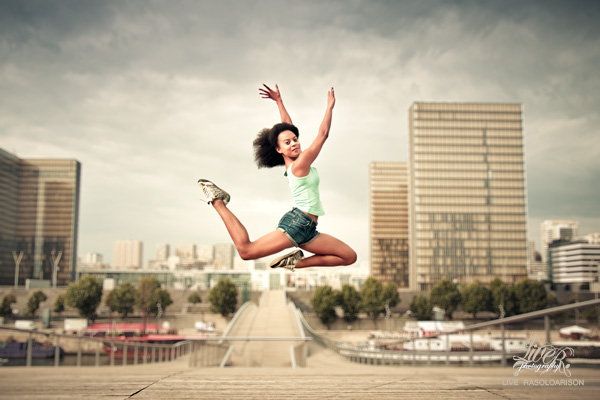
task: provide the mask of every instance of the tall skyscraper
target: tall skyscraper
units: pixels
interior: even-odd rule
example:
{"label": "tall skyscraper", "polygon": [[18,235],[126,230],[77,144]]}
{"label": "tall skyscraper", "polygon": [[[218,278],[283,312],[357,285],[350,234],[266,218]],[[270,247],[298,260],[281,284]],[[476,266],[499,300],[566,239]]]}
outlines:
{"label": "tall skyscraper", "polygon": [[169,258],[170,254],[170,245],[168,244],[158,244],[156,248],[156,260],[161,261],[165,261]]}
{"label": "tall skyscraper", "polygon": [[370,255],[371,275],[383,282],[392,281],[396,283],[399,288],[409,288],[409,280],[408,231],[408,188],[407,163],[395,162],[372,162],[370,166]]}
{"label": "tall skyscraper", "polygon": [[175,255],[180,258],[181,264],[188,266],[196,262],[198,258],[197,255],[197,246],[194,244],[181,244],[176,246],[175,251]]}
{"label": "tall skyscraper", "polygon": [[[77,160],[63,159],[21,159],[0,149],[0,285],[13,285],[18,274],[18,284],[23,285],[26,279],[56,280],[57,285],[65,285],[76,279],[77,240],[81,165]],[[16,271],[16,259],[19,259],[19,270]]]}
{"label": "tall skyscraper", "polygon": [[122,240],[114,242],[113,267],[119,269],[119,268],[126,269],[140,269],[143,265],[143,242],[136,240]]}
{"label": "tall skyscraper", "polygon": [[522,125],[522,106],[517,104],[459,103],[437,103],[415,102],[409,110],[409,189],[410,284],[413,289],[428,290],[437,282],[444,278],[464,283],[476,280],[486,283],[497,277],[511,283],[527,276],[527,243],[526,198]]}
{"label": "tall skyscraper", "polygon": [[231,243],[224,243],[220,244],[214,244],[214,258],[213,263],[215,267],[225,269],[233,269],[233,260],[235,252],[235,246]]}
{"label": "tall skyscraper", "polygon": [[542,222],[540,231],[541,237],[541,254],[543,262],[547,262],[549,245],[556,240],[566,241],[570,241],[578,236],[578,222],[570,220],[546,220]]}

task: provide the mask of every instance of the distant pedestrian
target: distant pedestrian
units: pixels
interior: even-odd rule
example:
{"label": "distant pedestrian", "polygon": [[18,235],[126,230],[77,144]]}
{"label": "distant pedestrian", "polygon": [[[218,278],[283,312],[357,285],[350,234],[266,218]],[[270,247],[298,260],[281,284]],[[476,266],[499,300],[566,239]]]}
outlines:
{"label": "distant pedestrian", "polygon": [[[296,268],[319,267],[349,265],[354,263],[357,257],[355,251],[339,239],[316,230],[319,217],[325,214],[319,195],[319,178],[316,168],[312,165],[320,153],[329,134],[335,102],[335,96],[333,87],[328,91],[326,112],[316,137],[308,148],[302,151],[298,138],[299,134],[298,128],[294,125],[284,105],[277,84],[274,91],[265,84],[259,90],[261,97],[276,101],[282,122],[260,131],[254,142],[255,160],[259,168],[267,167],[285,166],[285,175],[288,180],[295,206],[282,217],[276,229],[254,241],[250,241],[248,233],[244,226],[227,206],[231,196],[207,179],[201,179],[197,182],[202,189],[208,203],[212,205],[223,221],[242,259],[249,260],[269,256],[291,247],[301,248],[274,260],[270,264],[271,268],[281,267],[292,271]],[[315,255],[304,258],[303,249]]]}

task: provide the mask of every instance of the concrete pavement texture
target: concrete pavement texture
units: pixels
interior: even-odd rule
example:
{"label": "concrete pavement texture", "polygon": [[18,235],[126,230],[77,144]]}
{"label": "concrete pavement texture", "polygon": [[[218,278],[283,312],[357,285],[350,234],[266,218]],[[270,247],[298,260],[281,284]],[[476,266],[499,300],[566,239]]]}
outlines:
{"label": "concrete pavement texture", "polygon": [[[390,399],[574,399],[598,399],[600,395],[600,374],[598,370],[586,369],[573,370],[572,380],[578,380],[578,385],[569,385],[567,380],[551,374],[540,376],[532,372],[514,377],[511,368],[482,367],[478,368],[454,367],[393,367],[350,364],[341,366],[336,362],[302,368],[254,368],[250,367],[218,368],[189,368],[184,360],[169,363],[122,367],[22,367],[0,368],[0,399],[22,400],[97,399],[275,399],[362,399],[367,398]],[[320,354],[328,358],[337,358],[336,354]]]}
{"label": "concrete pavement texture", "polygon": [[[315,343],[310,343],[306,368],[291,368],[289,343],[283,342],[256,343],[232,342],[234,346],[231,367],[190,367],[186,357],[175,361],[156,364],[89,367],[0,367],[0,400],[26,400],[132,399],[137,400],[160,399],[337,399],[456,399],[600,399],[600,369],[573,369],[571,378],[550,372],[543,375],[527,370],[515,378],[513,368],[487,367],[469,368],[465,367],[387,366],[364,365],[353,363]],[[247,309],[232,330],[230,337],[290,337],[299,335],[298,326],[294,321],[293,314],[287,306],[282,292],[265,292],[259,304]]]}

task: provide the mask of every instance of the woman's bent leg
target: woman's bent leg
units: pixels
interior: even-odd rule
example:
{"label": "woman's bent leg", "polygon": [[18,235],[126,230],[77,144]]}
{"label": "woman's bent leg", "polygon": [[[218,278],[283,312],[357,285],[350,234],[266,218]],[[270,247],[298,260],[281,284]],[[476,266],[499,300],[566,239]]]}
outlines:
{"label": "woman's bent leg", "polygon": [[314,254],[314,255],[299,261],[295,266],[296,269],[318,266],[337,266],[353,264],[356,260],[357,256],[354,250],[342,241],[330,235],[320,233],[313,241],[299,247]]}
{"label": "woman's bent leg", "polygon": [[281,230],[276,230],[260,238],[254,242],[250,241],[248,233],[246,229],[236,216],[228,209],[222,200],[216,199],[211,203],[223,221],[241,258],[245,260],[252,260],[274,254],[293,246],[289,238]]}

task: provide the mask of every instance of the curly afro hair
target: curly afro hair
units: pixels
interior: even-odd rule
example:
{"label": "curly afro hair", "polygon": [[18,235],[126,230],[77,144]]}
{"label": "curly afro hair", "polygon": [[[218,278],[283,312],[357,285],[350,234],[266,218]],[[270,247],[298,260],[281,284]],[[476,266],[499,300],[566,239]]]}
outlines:
{"label": "curly afro hair", "polygon": [[276,149],[278,148],[278,138],[279,134],[285,131],[291,131],[299,138],[299,131],[297,127],[291,124],[285,123],[279,123],[270,128],[266,128],[260,131],[253,142],[255,162],[257,163],[258,168],[270,168],[282,165],[285,165],[283,157]]}

